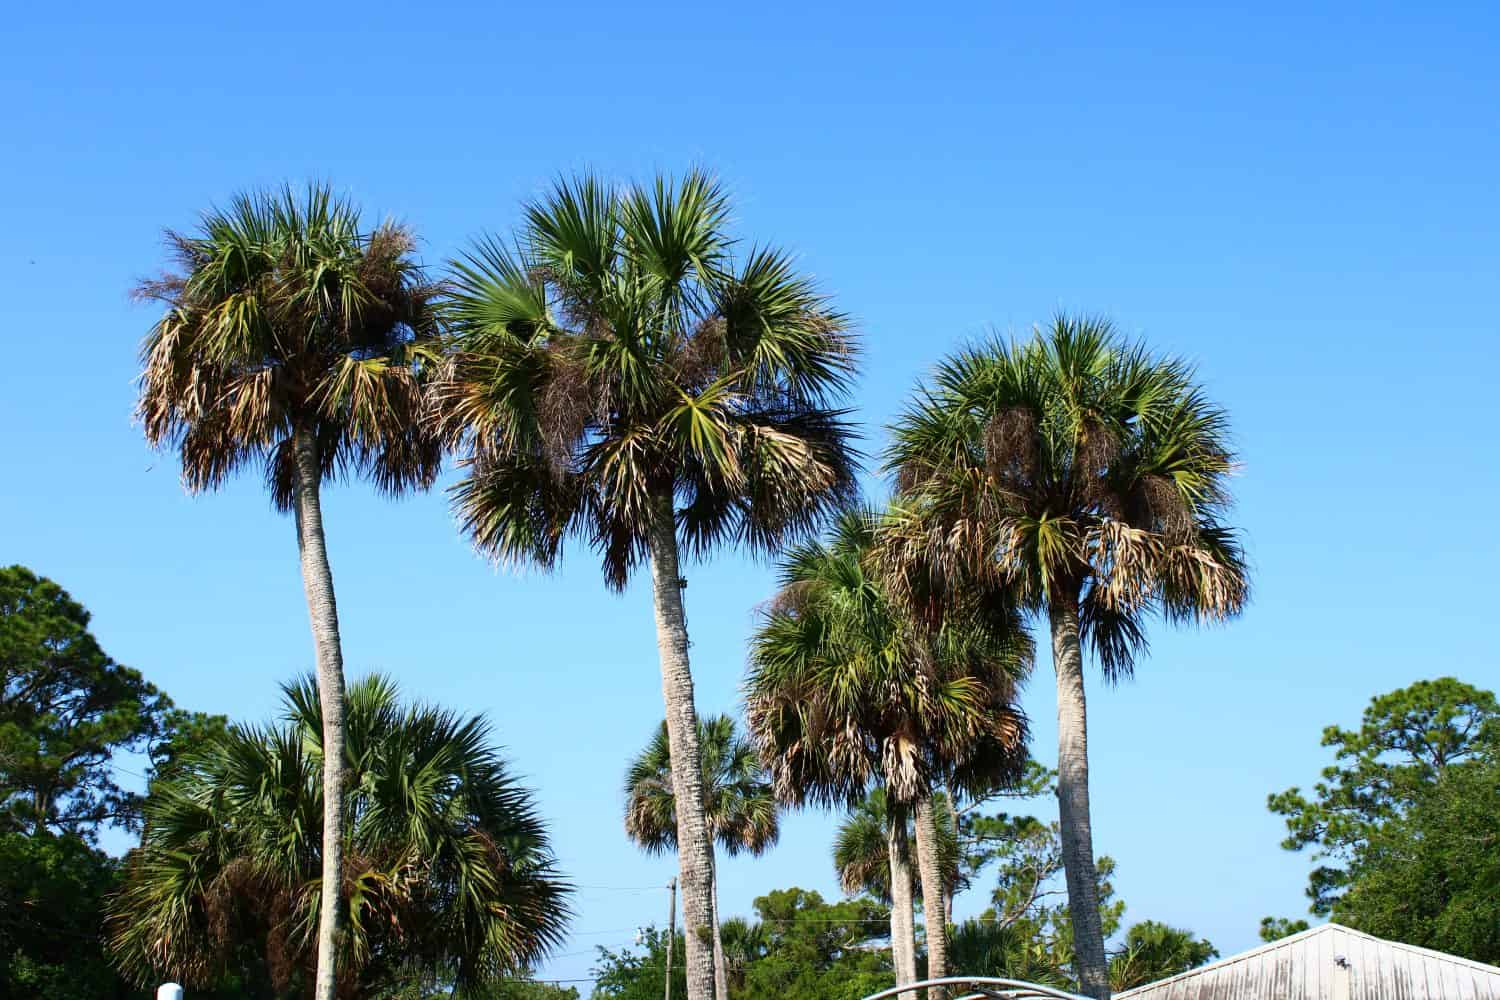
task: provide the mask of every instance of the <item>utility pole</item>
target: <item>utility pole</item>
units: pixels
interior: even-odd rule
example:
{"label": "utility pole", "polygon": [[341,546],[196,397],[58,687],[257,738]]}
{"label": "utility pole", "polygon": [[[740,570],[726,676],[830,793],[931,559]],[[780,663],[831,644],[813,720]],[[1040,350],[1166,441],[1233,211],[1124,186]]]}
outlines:
{"label": "utility pole", "polygon": [[675,920],[677,880],[675,876],[669,883],[669,911],[668,938],[666,946],[665,979],[665,1000],[671,1000],[672,986],[672,963],[675,938]]}

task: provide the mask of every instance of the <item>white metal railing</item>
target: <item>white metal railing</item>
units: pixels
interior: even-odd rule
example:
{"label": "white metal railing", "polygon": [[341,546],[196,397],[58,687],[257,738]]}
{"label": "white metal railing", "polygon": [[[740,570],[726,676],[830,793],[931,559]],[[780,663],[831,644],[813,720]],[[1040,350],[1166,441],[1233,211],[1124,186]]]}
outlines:
{"label": "white metal railing", "polygon": [[950,976],[900,985],[867,996],[863,1000],[885,1000],[932,986],[954,986],[970,988],[974,991],[964,994],[959,1000],[1049,1000],[1089,1000],[1077,995],[1048,986],[1016,980],[994,977],[972,976]]}

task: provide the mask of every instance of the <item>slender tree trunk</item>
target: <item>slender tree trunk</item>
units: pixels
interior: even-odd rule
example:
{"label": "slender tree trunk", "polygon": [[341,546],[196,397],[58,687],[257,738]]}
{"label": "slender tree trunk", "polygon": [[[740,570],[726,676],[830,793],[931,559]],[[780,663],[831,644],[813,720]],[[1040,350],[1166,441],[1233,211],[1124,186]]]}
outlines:
{"label": "slender tree trunk", "polygon": [[[955,844],[959,843],[959,817],[953,792],[949,790],[943,797],[943,801]],[[945,872],[944,883],[944,910],[946,923],[951,926],[953,922],[954,885],[948,881]]]}
{"label": "slender tree trunk", "polygon": [[1058,704],[1058,788],[1062,850],[1073,930],[1076,972],[1083,995],[1106,1000],[1111,996],[1100,914],[1097,878],[1092,840],[1088,784],[1087,719],[1077,597],[1069,595],[1053,597],[1049,610]]}
{"label": "slender tree trunk", "polygon": [[711,850],[712,870],[712,893],[711,897],[713,929],[713,952],[715,993],[718,1000],[728,1000],[728,991],[727,970],[721,934],[721,924],[719,912],[719,885],[717,875],[717,859]]}
{"label": "slender tree trunk", "polygon": [[334,1000],[337,984],[336,965],[341,922],[342,832],[341,828],[344,774],[344,683],[341,644],[332,575],[326,549],[320,504],[321,465],[314,436],[299,430],[294,440],[296,467],[295,507],[302,575],[315,646],[315,657],[322,721],[323,755],[323,825],[321,849],[322,871],[320,896],[315,1000]]}
{"label": "slender tree trunk", "polygon": [[699,739],[689,658],[672,499],[668,496],[656,498],[649,533],[649,541],[656,624],[668,734],[677,827],[679,875],[682,890],[688,1000],[712,1000],[714,987],[712,889],[712,850],[705,818]]}
{"label": "slender tree trunk", "polygon": [[[914,816],[915,835],[919,870],[923,896],[924,923],[928,956],[927,978],[942,978],[948,976],[947,959],[947,930],[945,918],[943,881],[940,864],[936,820],[931,796],[920,799],[916,804]],[[947,991],[939,986],[928,989],[928,996],[936,1000],[947,996]]]}
{"label": "slender tree trunk", "polygon": [[669,888],[670,895],[668,932],[666,945],[665,964],[665,977],[664,996],[665,1000],[671,1000],[672,987],[673,954],[675,943],[677,881],[675,877],[671,882]]}
{"label": "slender tree trunk", "polygon": [[[892,948],[896,985],[902,985],[916,981],[912,874],[910,862],[910,850],[905,831],[904,820],[888,812],[887,823],[887,834],[892,905],[890,918],[891,924]],[[917,992],[901,993],[899,1000],[914,1000]]]}

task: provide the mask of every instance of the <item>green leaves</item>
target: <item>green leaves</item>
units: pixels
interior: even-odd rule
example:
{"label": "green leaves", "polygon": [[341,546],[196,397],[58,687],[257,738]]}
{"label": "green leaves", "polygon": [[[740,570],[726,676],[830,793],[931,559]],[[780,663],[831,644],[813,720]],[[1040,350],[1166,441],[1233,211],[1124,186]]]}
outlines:
{"label": "green leaves", "polygon": [[748,718],[784,801],[852,805],[876,782],[897,802],[912,803],[944,781],[960,781],[978,790],[1008,780],[1024,760],[1025,721],[1012,702],[1017,684],[1031,668],[1031,646],[1003,595],[972,592],[960,599],[908,602],[895,600],[873,557],[880,542],[881,516],[867,510],[848,510],[838,518],[826,541],[796,549],[782,564],[782,587],[752,639],[750,672],[746,682]]}
{"label": "green leaves", "polygon": [[1188,366],[1118,337],[1108,320],[1060,315],[1025,341],[993,341],[960,352],[943,363],[896,423],[885,463],[902,487],[885,561],[929,563],[940,576],[969,574],[1012,589],[1031,611],[1040,612],[1055,598],[1080,603],[1085,633],[1110,676],[1128,673],[1144,638],[1143,621],[1154,613],[1172,620],[1219,620],[1239,613],[1247,599],[1247,573],[1236,533],[1221,522],[1230,501],[1226,480],[1234,466],[1224,413],[1207,400]]}
{"label": "green leaves", "polygon": [[[700,759],[703,778],[705,815],[712,840],[731,856],[745,850],[758,855],[774,844],[779,836],[779,819],[772,791],[764,776],[754,745],[737,733],[732,718],[723,715],[699,719]],[[628,836],[651,854],[676,848],[676,813],[667,730],[664,721],[644,750],[629,765],[625,785],[625,828]]]}
{"label": "green leaves", "polygon": [[[846,324],[778,250],[756,250],[737,263],[727,229],[728,201],[717,181],[694,171],[680,179],[614,188],[594,176],[560,180],[549,195],[529,205],[513,252],[487,239],[454,264],[451,360],[431,397],[446,441],[466,449],[470,476],[453,491],[461,520],[480,549],[508,558],[528,551],[512,526],[535,522],[517,513],[545,508],[558,532],[533,549],[546,566],[569,535],[580,535],[600,554],[607,584],[623,588],[645,547],[649,526],[659,506],[670,505],[689,550],[701,556],[720,544],[734,543],[769,552],[810,531],[827,512],[851,497],[854,480],[852,434],[835,402],[847,390],[856,352]],[[544,459],[565,491],[536,476]],[[565,498],[576,506],[566,515],[552,503]]]}
{"label": "green leaves", "polygon": [[[1395,874],[1404,859],[1429,865],[1467,865],[1500,840],[1500,833],[1480,806],[1484,793],[1464,799],[1458,788],[1474,790],[1487,779],[1500,787],[1500,706],[1493,693],[1450,678],[1437,678],[1373,698],[1355,732],[1330,725],[1323,733],[1322,744],[1335,750],[1335,763],[1324,769],[1309,798],[1296,787],[1268,797],[1268,809],[1285,818],[1288,835],[1281,846],[1289,850],[1313,849],[1313,858],[1321,864],[1311,873],[1308,891],[1314,913],[1334,915],[1370,932],[1423,944],[1450,891],[1461,894],[1462,879],[1435,881],[1419,894],[1428,897],[1416,908]],[[1389,907],[1406,909],[1409,919],[1400,934],[1361,921]],[[1485,962],[1500,957],[1500,943],[1486,953]],[[1431,840],[1431,853],[1417,842]]]}
{"label": "green leaves", "polygon": [[289,509],[292,489],[287,443],[298,428],[317,439],[325,476],[345,471],[370,474],[378,488],[393,492],[431,485],[442,454],[422,415],[421,384],[433,358],[420,350],[437,335],[436,287],[410,257],[415,239],[404,228],[388,223],[365,232],[355,206],[334,196],[329,188],[315,185],[300,195],[289,188],[237,196],[228,208],[207,212],[194,235],[168,234],[180,271],[138,286],[137,296],[162,302],[166,310],[144,340],[138,417],[151,444],[177,448],[186,485],[193,490],[214,489],[246,462],[261,462],[277,508]]}
{"label": "green leaves", "polygon": [[[527,791],[516,784],[495,752],[484,721],[421,705],[402,706],[393,682],[374,676],[350,686],[347,705],[346,888],[350,917],[343,967],[360,995],[374,995],[416,972],[453,976],[461,996],[528,968],[559,942],[568,916],[567,887],[556,875],[546,835]],[[320,872],[322,731],[316,684],[308,677],[286,688],[286,725],[267,729],[237,726],[209,741],[169,780],[153,788],[142,846],[131,861],[124,890],[114,906],[113,947],[131,975],[142,981],[174,976],[205,989],[249,954],[263,956],[278,990],[292,989],[311,967]]]}
{"label": "green leaves", "polygon": [[113,764],[115,752],[148,751],[169,734],[174,717],[171,700],[134,670],[116,662],[104,652],[88,629],[90,614],[57,584],[19,566],[0,568],[0,723],[0,830],[39,834],[49,831],[70,833],[92,843],[104,827],[133,825],[138,819],[139,797],[117,785]]}

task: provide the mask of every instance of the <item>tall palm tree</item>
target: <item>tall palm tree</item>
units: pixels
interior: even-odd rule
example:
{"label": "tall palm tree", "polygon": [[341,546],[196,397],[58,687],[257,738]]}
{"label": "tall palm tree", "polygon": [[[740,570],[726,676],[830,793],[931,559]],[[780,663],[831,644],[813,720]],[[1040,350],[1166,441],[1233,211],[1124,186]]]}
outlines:
{"label": "tall palm tree", "polygon": [[1059,797],[1065,866],[1081,986],[1088,996],[1108,997],[1108,969],[1098,911],[1090,820],[1082,642],[1088,641],[1107,680],[1128,675],[1145,644],[1146,619],[1156,612],[1171,622],[1224,619],[1241,611],[1248,590],[1243,555],[1235,534],[1224,522],[1233,460],[1224,412],[1206,398],[1190,366],[1123,340],[1105,320],[1061,316],[1027,343],[992,342],[945,360],[896,425],[887,460],[905,494],[893,517],[886,558],[895,565],[909,561],[1012,588],[1027,611],[1049,622],[1057,684],[1059,731]]}
{"label": "tall palm tree", "polygon": [[[428,487],[438,472],[442,449],[420,419],[422,362],[437,327],[433,302],[437,291],[412,258],[415,237],[405,227],[387,222],[366,231],[355,207],[316,185],[300,197],[290,189],[241,196],[204,216],[195,232],[166,234],[178,270],[137,287],[137,296],[166,306],[142,345],[143,372],[137,413],[150,443],[178,449],[185,486],[194,492],[216,488],[243,465],[259,465],[278,511],[294,511],[304,588],[313,633],[319,689],[325,706],[323,739],[337,762],[344,736],[342,651],[332,577],[325,542],[319,494],[324,481],[351,474],[368,476],[383,493]],[[318,1000],[333,997],[340,915],[338,889],[342,767],[326,772],[323,905],[320,910]]]}
{"label": "tall palm tree", "polygon": [[[561,941],[569,914],[568,887],[557,875],[544,826],[536,814],[531,792],[518,785],[496,752],[485,721],[422,705],[403,706],[394,683],[375,675],[351,685],[346,698],[348,793],[344,798],[344,866],[338,883],[350,920],[340,940],[338,996],[352,1000],[379,997],[413,978],[454,984],[459,995],[483,995],[500,980],[530,968]],[[235,726],[193,751],[175,777],[152,786],[141,847],[126,860],[123,889],[111,904],[111,946],[120,965],[142,985],[170,976],[192,988],[210,989],[248,953],[266,964],[277,992],[303,991],[321,960],[314,933],[321,907],[320,872],[324,752],[320,687],[310,679],[286,687],[286,725],[269,727]]]}
{"label": "tall palm tree", "polygon": [[454,265],[453,352],[435,396],[445,435],[467,455],[453,498],[464,529],[480,549],[501,560],[553,566],[568,536],[581,536],[601,556],[606,584],[618,592],[642,562],[649,563],[671,757],[677,826],[691,999],[707,1000],[713,988],[710,936],[712,851],[703,806],[702,774],[679,559],[736,543],[768,554],[809,531],[854,492],[852,435],[837,405],[855,369],[855,347],[846,322],[779,251],[755,247],[737,255],[727,229],[728,201],[715,181],[696,173],[617,190],[592,177],[560,182],[548,196],[528,206],[514,250],[490,239]]}
{"label": "tall palm tree", "polygon": [[[732,857],[744,850],[757,856],[773,846],[779,835],[778,813],[773,791],[763,772],[753,744],[739,735],[731,717],[721,715],[699,720],[700,754],[705,800],[705,816],[711,840]],[[669,735],[664,721],[649,743],[631,763],[626,776],[625,826],[628,837],[652,854],[677,848],[676,802],[672,782]],[[718,902],[717,861],[715,857],[711,883],[715,988],[717,997],[728,998],[728,974],[720,924]]]}
{"label": "tall palm tree", "polygon": [[[851,508],[837,520],[827,540],[798,547],[783,564],[780,591],[752,640],[750,673],[746,685],[749,722],[773,776],[779,799],[795,804],[810,801],[851,808],[877,783],[884,787],[888,804],[912,815],[923,895],[929,976],[946,975],[946,922],[934,795],[943,785],[977,792],[1017,780],[1025,764],[1025,721],[1015,703],[1017,686],[1029,669],[1033,650],[1002,590],[932,591],[927,602],[904,605],[891,599],[887,582],[873,565],[880,515]],[[907,568],[905,587],[923,586],[915,570]]]}

